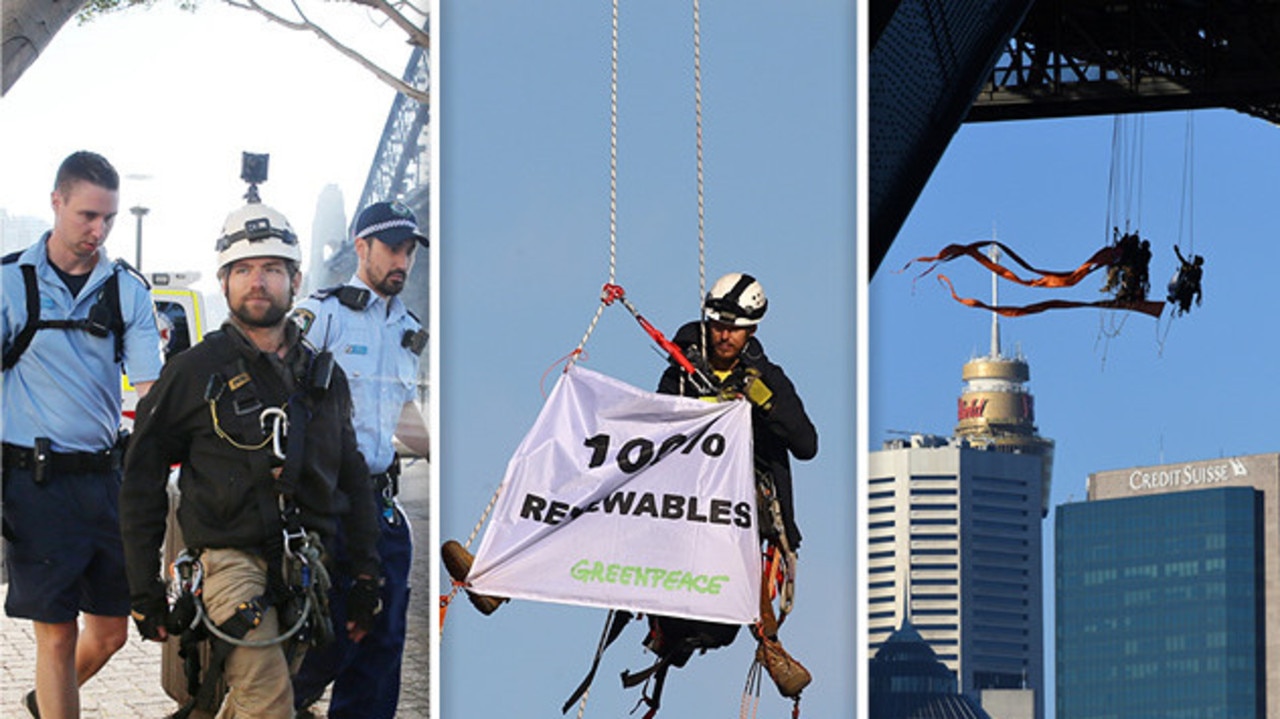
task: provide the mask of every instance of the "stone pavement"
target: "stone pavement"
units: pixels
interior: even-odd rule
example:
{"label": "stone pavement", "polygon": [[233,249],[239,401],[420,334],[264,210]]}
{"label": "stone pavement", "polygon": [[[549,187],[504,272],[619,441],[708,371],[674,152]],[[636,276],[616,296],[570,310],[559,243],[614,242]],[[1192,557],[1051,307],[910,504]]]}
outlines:
{"label": "stone pavement", "polygon": [[[398,716],[408,719],[424,719],[429,716],[428,665],[429,661],[429,622],[434,615],[435,599],[428,596],[428,572],[432,571],[427,543],[429,511],[425,462],[418,462],[406,470],[403,480],[402,503],[414,529],[416,551],[410,578],[414,593],[410,609]],[[141,640],[131,622],[129,642],[81,691],[82,717],[86,719],[162,719],[178,707],[165,693],[160,684],[161,645]],[[28,716],[21,703],[24,694],[34,688],[35,646],[31,623],[25,620],[15,620],[0,614],[0,719],[24,719]],[[0,595],[7,590],[7,586],[0,583]]]}

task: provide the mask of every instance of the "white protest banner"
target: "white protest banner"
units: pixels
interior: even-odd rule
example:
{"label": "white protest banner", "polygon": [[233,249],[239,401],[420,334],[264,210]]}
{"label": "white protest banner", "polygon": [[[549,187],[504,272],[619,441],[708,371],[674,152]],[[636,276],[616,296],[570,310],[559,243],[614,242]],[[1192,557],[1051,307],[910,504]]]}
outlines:
{"label": "white protest banner", "polygon": [[602,607],[733,623],[751,623],[759,616],[761,569],[755,497],[750,406],[745,401],[711,402],[644,391],[590,370],[574,366],[561,376],[532,428],[510,460],[499,497],[468,577],[472,590],[487,595]]}

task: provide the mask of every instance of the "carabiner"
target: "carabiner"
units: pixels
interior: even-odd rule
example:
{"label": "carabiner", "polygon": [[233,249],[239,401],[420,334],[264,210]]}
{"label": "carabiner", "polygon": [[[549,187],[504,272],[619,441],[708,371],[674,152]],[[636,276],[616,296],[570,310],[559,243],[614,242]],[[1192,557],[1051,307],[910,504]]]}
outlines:
{"label": "carabiner", "polygon": [[281,461],[285,461],[285,455],[281,441],[283,437],[287,437],[288,429],[288,416],[282,407],[270,407],[262,411],[260,415],[260,423],[263,432],[267,432],[268,421],[271,425],[272,453]]}

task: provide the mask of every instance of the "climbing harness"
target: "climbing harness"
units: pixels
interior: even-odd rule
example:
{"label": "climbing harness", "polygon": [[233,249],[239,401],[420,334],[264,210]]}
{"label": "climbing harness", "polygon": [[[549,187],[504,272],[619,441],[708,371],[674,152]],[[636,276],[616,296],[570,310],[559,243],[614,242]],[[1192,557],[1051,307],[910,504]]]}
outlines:
{"label": "climbing harness", "polygon": [[[332,355],[303,346],[303,356],[293,368],[295,388],[280,406],[265,406],[243,357],[211,376],[205,392],[215,434],[236,449],[254,453],[255,473],[266,475],[258,492],[259,511],[264,523],[278,532],[261,547],[267,567],[265,592],[239,604],[229,619],[217,624],[209,616],[203,603],[203,568],[200,548],[185,548],[170,567],[168,631],[180,637],[179,655],[183,658],[190,700],[175,716],[184,717],[197,709],[215,711],[225,690],[221,679],[227,657],[237,647],[261,648],[282,645],[288,658],[302,645],[323,646],[335,639],[328,599],[332,581],[324,562],[324,549],[319,536],[301,524],[301,512],[294,499],[305,447],[305,432],[311,416],[311,403],[327,392],[332,370]],[[224,429],[219,415],[219,401],[235,416],[256,416],[263,438],[259,441],[240,441]],[[277,610],[281,631],[274,637],[257,640],[245,638],[274,606]]]}
{"label": "climbing harness", "polygon": [[[791,611],[794,603],[794,590],[797,568],[797,557],[790,544],[785,526],[781,504],[772,475],[768,472],[756,469],[756,480],[758,511],[760,518],[760,526],[765,537],[764,568],[765,587],[780,601],[775,627],[765,626],[767,635],[772,636]],[[767,598],[762,594],[762,620],[770,614]]]}
{"label": "climbing harness", "polygon": [[[294,642],[286,647],[286,656],[291,655],[300,642],[322,647],[333,639],[328,600],[331,581],[323,562],[323,550],[318,536],[309,532],[301,538],[290,541],[281,566],[284,584],[289,590],[291,597],[273,597],[269,581],[266,593],[239,604],[234,614],[221,624],[214,624],[203,604],[203,566],[200,561],[200,550],[184,549],[171,565],[169,588],[170,615],[165,625],[171,634],[178,637],[190,699],[174,717],[186,717],[195,709],[216,711],[225,689],[221,682],[226,660],[235,647],[262,648]],[[261,640],[244,639],[249,632],[258,626],[271,606],[276,606],[283,624],[290,616],[288,627],[274,637]],[[302,608],[291,611],[288,602],[295,596],[301,596]],[[208,659],[202,664],[200,646],[209,643]]]}

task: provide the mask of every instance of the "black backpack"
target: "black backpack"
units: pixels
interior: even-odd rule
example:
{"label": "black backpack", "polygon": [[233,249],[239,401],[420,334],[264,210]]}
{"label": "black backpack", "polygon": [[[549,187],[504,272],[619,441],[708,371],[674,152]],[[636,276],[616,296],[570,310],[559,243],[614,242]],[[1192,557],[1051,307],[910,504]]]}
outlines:
{"label": "black backpack", "polygon": [[[149,287],[144,279],[123,260],[117,258],[113,265],[111,275],[98,290],[98,295],[87,317],[77,320],[41,320],[39,292],[34,265],[19,265],[24,279],[27,316],[27,322],[16,336],[13,344],[4,352],[1,371],[6,371],[15,365],[27,348],[38,330],[51,329],[84,330],[97,337],[105,337],[113,333],[115,342],[115,362],[120,362],[123,357],[124,324],[119,295],[119,272],[122,268],[135,274]],[[0,258],[0,264],[8,265],[17,262],[22,252],[15,252]]]}

